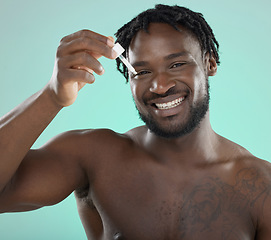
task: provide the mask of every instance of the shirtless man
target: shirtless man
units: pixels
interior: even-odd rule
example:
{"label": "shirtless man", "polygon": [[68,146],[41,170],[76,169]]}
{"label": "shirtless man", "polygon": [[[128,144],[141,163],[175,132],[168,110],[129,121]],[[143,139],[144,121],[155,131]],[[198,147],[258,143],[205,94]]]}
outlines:
{"label": "shirtless man", "polygon": [[56,137],[40,149],[30,150],[31,146],[50,122],[62,108],[73,104],[81,87],[94,82],[93,71],[99,75],[103,74],[103,68],[97,59],[103,56],[113,60],[116,56],[112,48],[114,44],[112,38],[86,30],[80,31],[63,38],[57,51],[55,66],[51,80],[45,87],[1,119],[0,142],[1,159],[0,164],[0,212],[27,211],[58,203],[64,199],[74,191],[80,216],[88,239],[169,240],[215,239],[220,240],[271,240],[271,164],[252,155],[247,150],[215,133],[210,125],[209,114],[209,106],[208,77],[216,74],[219,59],[217,43],[211,29],[200,15],[183,8],[159,5],[154,9],[141,14],[117,32],[117,39],[126,49],[127,57],[138,73],[133,74],[118,62],[118,67],[129,81],[136,106],[146,125],[131,130],[124,134],[119,134],[109,130],[89,130],[71,131]]}

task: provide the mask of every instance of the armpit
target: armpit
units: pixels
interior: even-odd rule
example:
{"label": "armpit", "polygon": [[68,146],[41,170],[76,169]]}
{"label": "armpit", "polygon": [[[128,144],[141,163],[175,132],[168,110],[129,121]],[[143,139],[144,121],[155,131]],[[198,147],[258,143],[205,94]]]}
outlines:
{"label": "armpit", "polygon": [[77,188],[74,192],[75,196],[79,201],[82,201],[88,205],[88,206],[92,208],[97,208],[94,205],[92,200],[89,195],[89,185],[86,186],[78,189]]}

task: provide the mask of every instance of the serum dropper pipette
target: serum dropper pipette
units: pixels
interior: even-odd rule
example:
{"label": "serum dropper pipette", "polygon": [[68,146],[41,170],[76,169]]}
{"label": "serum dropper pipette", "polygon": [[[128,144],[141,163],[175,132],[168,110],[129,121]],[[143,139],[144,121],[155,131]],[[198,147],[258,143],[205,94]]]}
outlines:
{"label": "serum dropper pipette", "polygon": [[137,74],[137,73],[134,68],[129,62],[122,54],[125,50],[119,43],[116,43],[113,48],[113,50],[119,55],[116,57],[120,57],[119,58],[125,65],[128,69],[130,71],[135,75]]}

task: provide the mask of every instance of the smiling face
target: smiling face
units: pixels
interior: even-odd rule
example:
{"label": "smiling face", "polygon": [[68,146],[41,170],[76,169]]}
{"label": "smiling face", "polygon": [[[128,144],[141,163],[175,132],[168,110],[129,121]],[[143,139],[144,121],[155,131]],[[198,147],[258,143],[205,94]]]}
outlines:
{"label": "smiling face", "polygon": [[130,44],[128,57],[138,74],[134,75],[130,75],[130,84],[135,103],[141,117],[151,131],[160,136],[165,137],[178,137],[190,132],[198,126],[208,110],[209,103],[208,80],[208,76],[216,74],[216,64],[214,59],[203,55],[199,43],[193,35],[181,27],[181,32],[176,30],[170,25],[162,23],[151,23],[149,26],[149,33],[142,31],[138,32]]}

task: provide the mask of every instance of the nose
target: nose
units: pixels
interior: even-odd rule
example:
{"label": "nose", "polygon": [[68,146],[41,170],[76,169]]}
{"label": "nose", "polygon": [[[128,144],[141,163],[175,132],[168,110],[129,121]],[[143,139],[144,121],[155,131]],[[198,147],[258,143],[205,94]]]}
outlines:
{"label": "nose", "polygon": [[161,95],[166,93],[169,89],[173,88],[176,84],[175,80],[171,79],[166,73],[160,73],[156,75],[152,81],[151,87],[150,88],[150,92],[155,93]]}

